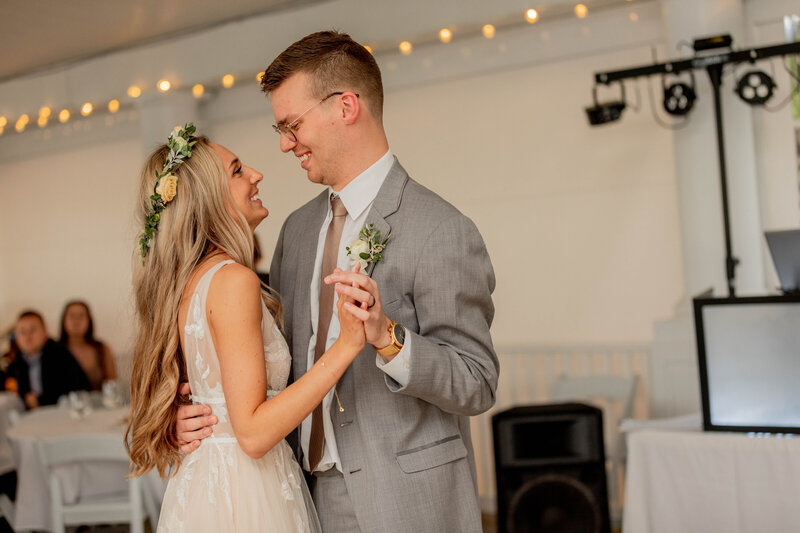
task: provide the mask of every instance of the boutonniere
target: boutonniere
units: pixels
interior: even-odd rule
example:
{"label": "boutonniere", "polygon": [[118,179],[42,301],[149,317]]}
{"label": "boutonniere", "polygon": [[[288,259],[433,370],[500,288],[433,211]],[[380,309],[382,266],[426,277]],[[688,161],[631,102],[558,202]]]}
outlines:
{"label": "boutonniere", "polygon": [[375,230],[374,225],[371,223],[361,229],[358,239],[354,241],[346,248],[347,252],[347,256],[351,258],[351,266],[358,262],[361,264],[361,272],[364,272],[369,264],[383,261],[382,251],[386,248],[386,245],[391,235],[390,233],[382,242],[380,230]]}

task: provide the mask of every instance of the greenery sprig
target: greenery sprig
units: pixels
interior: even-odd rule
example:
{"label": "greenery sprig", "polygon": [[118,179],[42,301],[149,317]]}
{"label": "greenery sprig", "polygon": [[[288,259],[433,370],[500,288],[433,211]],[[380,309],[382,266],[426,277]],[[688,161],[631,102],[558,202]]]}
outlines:
{"label": "greenery sprig", "polygon": [[192,149],[197,141],[192,138],[197,128],[190,121],[183,128],[176,126],[167,141],[169,152],[161,172],[155,172],[156,178],[153,193],[149,198],[151,208],[150,212],[146,218],[144,230],[139,240],[140,251],[143,261],[148,253],[154,236],[158,228],[161,213],[169,202],[173,200],[177,192],[178,177],[173,174],[183,162],[191,156]]}
{"label": "greenery sprig", "polygon": [[361,271],[363,272],[370,263],[376,263],[384,260],[382,253],[391,237],[391,233],[383,240],[381,240],[381,231],[374,229],[374,224],[370,224],[362,228],[359,234],[359,238],[346,248],[348,257],[352,258],[353,264],[357,262],[361,263]]}

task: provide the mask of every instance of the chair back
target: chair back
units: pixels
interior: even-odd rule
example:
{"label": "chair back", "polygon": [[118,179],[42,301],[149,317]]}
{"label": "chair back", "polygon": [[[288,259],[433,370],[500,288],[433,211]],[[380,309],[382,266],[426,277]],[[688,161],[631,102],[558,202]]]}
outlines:
{"label": "chair back", "polygon": [[102,523],[129,523],[131,533],[143,533],[144,512],[143,507],[141,481],[138,477],[128,478],[128,495],[123,499],[112,499],[100,501],[79,501],[74,504],[65,503],[60,478],[52,472],[54,467],[72,463],[106,461],[130,462],[121,435],[98,433],[85,433],[38,441],[37,450],[50,490],[52,529],[53,533],[64,533],[66,525],[86,525]]}

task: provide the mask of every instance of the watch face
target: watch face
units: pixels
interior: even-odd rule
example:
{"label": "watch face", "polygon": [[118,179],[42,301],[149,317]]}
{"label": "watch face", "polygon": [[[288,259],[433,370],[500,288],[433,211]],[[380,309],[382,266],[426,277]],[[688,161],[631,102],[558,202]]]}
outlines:
{"label": "watch face", "polygon": [[395,324],[393,328],[393,334],[395,338],[400,345],[404,345],[405,341],[405,328],[399,324]]}

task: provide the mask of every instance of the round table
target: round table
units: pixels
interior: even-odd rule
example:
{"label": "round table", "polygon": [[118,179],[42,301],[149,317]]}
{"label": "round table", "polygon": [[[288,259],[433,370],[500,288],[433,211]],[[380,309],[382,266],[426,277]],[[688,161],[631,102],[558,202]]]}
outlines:
{"label": "round table", "polygon": [[[35,530],[51,530],[49,491],[44,470],[36,449],[37,441],[84,433],[104,433],[116,435],[123,439],[129,408],[96,409],[80,419],[72,416],[69,410],[55,406],[39,408],[21,416],[18,425],[8,430],[7,435],[12,445],[16,461],[18,478],[15,522],[14,527],[16,531]],[[72,503],[80,499],[109,495],[122,495],[127,491],[126,478],[129,465],[119,462],[97,461],[58,466],[52,470],[61,479],[64,501]],[[154,501],[160,504],[165,486],[157,476],[149,476],[144,485]]]}

